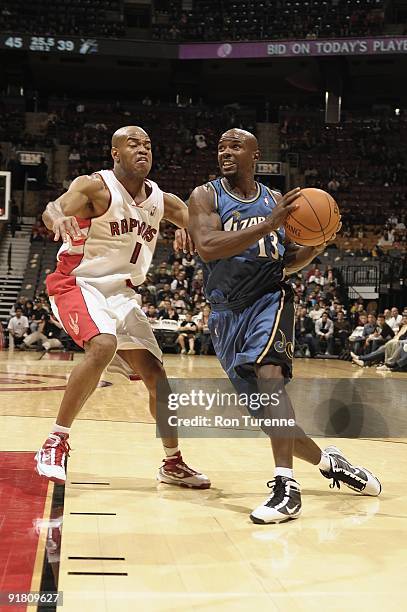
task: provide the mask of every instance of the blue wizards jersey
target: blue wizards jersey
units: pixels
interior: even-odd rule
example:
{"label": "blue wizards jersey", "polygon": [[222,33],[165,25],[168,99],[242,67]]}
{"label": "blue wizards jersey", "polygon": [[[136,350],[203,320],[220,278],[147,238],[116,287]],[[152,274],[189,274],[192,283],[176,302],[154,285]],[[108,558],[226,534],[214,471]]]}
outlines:
{"label": "blue wizards jersey", "polygon": [[[214,310],[242,310],[254,302],[261,296],[278,288],[284,276],[283,258],[285,250],[284,243],[285,233],[283,227],[277,231],[272,232],[238,255],[229,258],[211,261],[204,264],[205,293]],[[215,193],[215,203],[224,231],[238,231],[259,223],[269,216],[277,203],[273,192],[264,185],[257,183],[257,193],[255,197],[249,200],[242,199],[233,194],[227,189],[225,180],[222,178],[209,182]]]}

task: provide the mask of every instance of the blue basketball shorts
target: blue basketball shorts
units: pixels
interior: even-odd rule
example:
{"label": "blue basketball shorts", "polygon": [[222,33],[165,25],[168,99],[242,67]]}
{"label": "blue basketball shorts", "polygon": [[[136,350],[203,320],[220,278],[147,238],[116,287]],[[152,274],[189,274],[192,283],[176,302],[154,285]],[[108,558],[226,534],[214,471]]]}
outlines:
{"label": "blue basketball shorts", "polygon": [[294,311],[293,292],[289,286],[282,286],[277,291],[265,294],[254,303],[240,312],[230,310],[212,311],[209,320],[208,324],[216,354],[229,378],[233,381],[237,378],[244,379],[250,382],[254,382],[256,378],[255,367],[268,364],[281,366],[284,377],[289,380],[292,375],[292,364],[294,349],[293,341],[294,337]]}

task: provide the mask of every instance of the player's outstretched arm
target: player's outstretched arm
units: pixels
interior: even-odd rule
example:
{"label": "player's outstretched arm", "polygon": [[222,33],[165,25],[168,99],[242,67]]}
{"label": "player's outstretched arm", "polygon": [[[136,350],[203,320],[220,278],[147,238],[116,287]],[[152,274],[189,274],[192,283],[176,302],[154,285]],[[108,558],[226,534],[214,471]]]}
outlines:
{"label": "player's outstretched arm", "polygon": [[96,175],[88,176],[84,175],[76,178],[71,184],[67,192],[63,194],[55,201],[49,202],[42,216],[43,221],[48,229],[54,232],[56,242],[61,237],[65,243],[69,236],[74,239],[81,238],[81,232],[76,217],[86,219],[101,215],[106,211],[109,205],[110,198],[110,194],[100,176]]}
{"label": "player's outstretched arm", "polygon": [[189,200],[189,223],[188,230],[194,241],[197,251],[204,262],[231,257],[239,254],[275,229],[278,229],[288,214],[297,208],[293,202],[298,195],[299,191],[291,195],[287,194],[280,204],[273,209],[273,213],[264,221],[248,228],[236,231],[223,231],[220,216],[216,210],[214,190],[209,184],[197,187],[192,193]]}
{"label": "player's outstretched arm", "polygon": [[195,249],[193,242],[189,235],[187,230],[189,218],[188,208],[184,202],[176,195],[169,193],[164,193],[164,218],[174,224],[178,228],[175,233],[174,246],[175,252],[194,253]]}
{"label": "player's outstretched arm", "polygon": [[184,202],[180,198],[174,194],[168,193],[164,193],[164,218],[169,221],[175,225],[179,228],[188,228],[188,208]]}

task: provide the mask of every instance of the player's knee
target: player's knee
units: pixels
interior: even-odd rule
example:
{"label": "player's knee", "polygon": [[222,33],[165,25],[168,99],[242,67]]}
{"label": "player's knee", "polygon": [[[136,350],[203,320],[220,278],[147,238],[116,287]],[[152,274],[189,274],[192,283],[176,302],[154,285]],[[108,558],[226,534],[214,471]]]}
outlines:
{"label": "player's knee", "polygon": [[279,365],[268,364],[258,368],[257,373],[257,384],[259,391],[268,393],[270,394],[283,392],[285,383],[284,376],[282,369]]}
{"label": "player's knee", "polygon": [[107,334],[100,334],[91,340],[89,349],[87,353],[90,358],[99,365],[103,366],[107,365],[113,358],[117,348],[117,340],[115,336]]}
{"label": "player's knee", "polygon": [[158,359],[154,359],[149,365],[149,366],[143,374],[143,380],[148,388],[154,389],[158,382],[166,377],[165,371],[163,366]]}
{"label": "player's knee", "polygon": [[275,380],[279,380],[284,379],[283,372],[281,366],[270,364],[258,367],[257,373],[257,377],[259,381]]}

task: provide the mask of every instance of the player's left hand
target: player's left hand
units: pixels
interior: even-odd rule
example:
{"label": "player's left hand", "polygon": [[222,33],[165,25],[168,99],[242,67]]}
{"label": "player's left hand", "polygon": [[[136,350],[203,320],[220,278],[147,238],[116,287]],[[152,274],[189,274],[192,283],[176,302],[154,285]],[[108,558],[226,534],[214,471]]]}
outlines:
{"label": "player's left hand", "polygon": [[192,239],[189,234],[187,230],[183,228],[184,229],[177,229],[175,232],[175,236],[173,244],[174,251],[178,253],[178,252],[189,253],[193,255],[195,251],[195,246]]}
{"label": "player's left hand", "polygon": [[342,223],[340,222],[336,231],[331,237],[328,241],[325,242],[320,245],[315,246],[314,249],[317,254],[322,252],[326,249],[328,245],[333,243],[336,239],[336,237],[340,230],[342,226]]}

